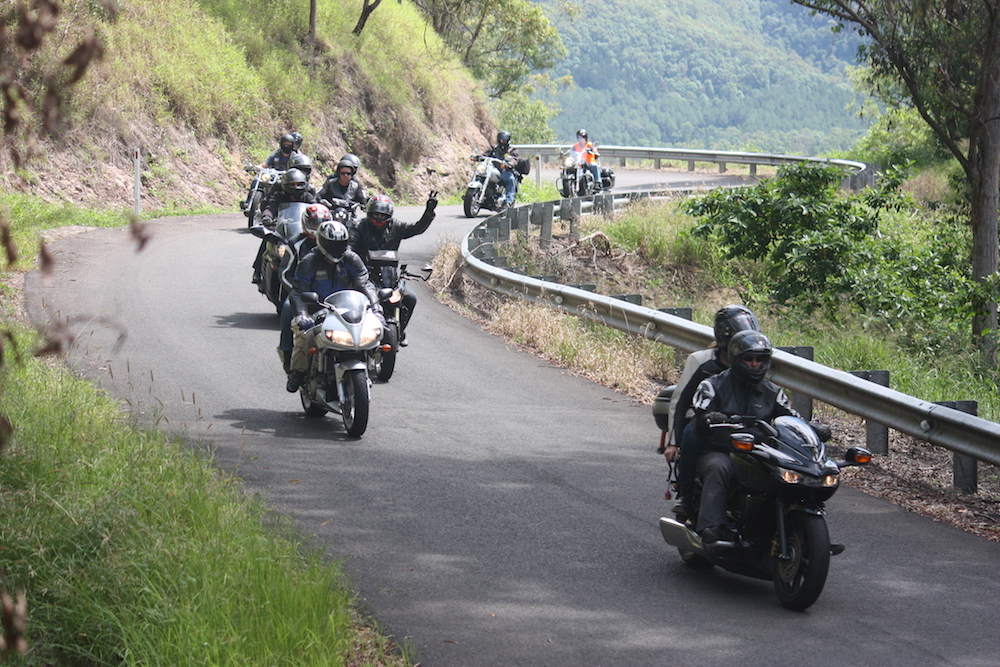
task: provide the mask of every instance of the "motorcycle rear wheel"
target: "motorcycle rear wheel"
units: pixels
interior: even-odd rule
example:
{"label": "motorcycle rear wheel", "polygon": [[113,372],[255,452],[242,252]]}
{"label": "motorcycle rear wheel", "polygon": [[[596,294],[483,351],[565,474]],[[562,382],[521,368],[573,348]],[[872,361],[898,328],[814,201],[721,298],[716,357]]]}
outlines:
{"label": "motorcycle rear wheel", "polygon": [[342,418],[347,433],[353,437],[361,437],[367,428],[369,413],[369,392],[367,375],[364,369],[346,371],[342,379],[344,399],[341,404]]}
{"label": "motorcycle rear wheel", "polygon": [[777,596],[782,605],[789,609],[800,611],[806,609],[816,601],[821,593],[829,570],[830,552],[830,543],[828,530],[824,517],[817,515],[800,512],[792,512],[786,518],[786,532],[790,556],[786,562],[775,556],[773,581]]}
{"label": "motorcycle rear wheel", "polygon": [[391,346],[391,350],[387,351],[381,349],[381,347],[375,349],[373,353],[372,366],[371,371],[379,381],[387,382],[392,376],[396,362],[398,347],[398,338],[397,329],[395,324],[388,324],[383,334],[382,345],[387,345]]}
{"label": "motorcycle rear wheel", "polygon": [[478,190],[471,188],[468,189],[463,198],[464,212],[466,217],[472,218],[478,216],[481,206],[478,197]]}
{"label": "motorcycle rear wheel", "polygon": [[322,417],[329,411],[311,400],[305,386],[302,386],[299,391],[301,403],[307,417],[316,418]]}

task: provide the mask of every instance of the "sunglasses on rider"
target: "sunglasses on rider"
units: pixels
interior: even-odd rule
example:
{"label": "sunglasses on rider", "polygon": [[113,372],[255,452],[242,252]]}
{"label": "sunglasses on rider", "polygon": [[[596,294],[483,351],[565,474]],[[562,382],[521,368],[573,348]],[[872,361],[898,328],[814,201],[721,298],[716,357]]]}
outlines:
{"label": "sunglasses on rider", "polygon": [[338,175],[341,176],[348,175],[348,176],[352,175],[353,172],[348,170],[343,170],[338,172]]}

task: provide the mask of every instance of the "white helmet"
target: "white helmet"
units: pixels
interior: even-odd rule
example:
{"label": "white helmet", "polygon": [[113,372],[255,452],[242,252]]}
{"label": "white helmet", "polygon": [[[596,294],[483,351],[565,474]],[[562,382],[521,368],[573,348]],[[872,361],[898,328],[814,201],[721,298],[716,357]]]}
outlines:
{"label": "white helmet", "polygon": [[321,223],[316,234],[317,248],[329,261],[339,264],[348,248],[349,234],[347,227],[341,221],[327,221]]}

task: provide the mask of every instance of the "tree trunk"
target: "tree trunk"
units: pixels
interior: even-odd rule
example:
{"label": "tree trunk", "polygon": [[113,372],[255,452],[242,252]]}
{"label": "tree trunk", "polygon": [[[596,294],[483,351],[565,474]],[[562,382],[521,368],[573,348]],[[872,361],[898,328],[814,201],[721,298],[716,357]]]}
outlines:
{"label": "tree trunk", "polygon": [[352,32],[356,35],[360,35],[361,34],[370,15],[378,6],[382,0],[364,0],[364,5],[362,9],[362,13],[357,23]]}
{"label": "tree trunk", "polygon": [[316,26],[317,14],[317,4],[318,0],[310,0],[309,30],[309,38],[311,42],[316,42],[316,32],[317,24]]}

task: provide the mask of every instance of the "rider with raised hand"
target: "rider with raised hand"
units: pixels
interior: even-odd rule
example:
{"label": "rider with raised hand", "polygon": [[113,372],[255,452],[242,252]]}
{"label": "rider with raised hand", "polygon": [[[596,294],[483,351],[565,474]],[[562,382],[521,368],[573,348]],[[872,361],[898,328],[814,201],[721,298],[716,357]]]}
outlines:
{"label": "rider with raised hand", "polygon": [[292,134],[286,133],[279,138],[279,149],[258,166],[261,168],[269,168],[284,171],[287,167],[288,160],[297,150],[295,146],[295,140]]}
{"label": "rider with raised hand", "polygon": [[[350,229],[350,246],[366,263],[370,265],[370,250],[398,250],[402,240],[424,233],[428,229],[435,217],[435,209],[437,205],[437,191],[431,191],[426,202],[424,213],[416,223],[410,223],[400,220],[394,216],[394,207],[391,198],[383,194],[374,195],[368,202],[365,216]],[[407,346],[405,328],[411,317],[418,298],[404,282],[400,287],[402,298],[400,320],[400,346]]]}
{"label": "rider with raised hand", "polygon": [[576,134],[576,143],[571,150],[575,153],[580,153],[585,165],[593,176],[595,189],[600,190],[602,186],[602,180],[597,162],[596,150],[593,148],[593,144],[589,141],[588,134],[585,129],[579,129]]}
{"label": "rider with raised hand", "polygon": [[736,483],[734,464],[729,454],[729,439],[712,438],[711,425],[727,422],[732,415],[753,417],[769,422],[781,415],[798,416],[782,389],[764,378],[771,366],[772,346],[770,341],[761,331],[745,330],[733,335],[728,347],[730,368],[704,380],[699,384],[693,399],[695,433],[703,439],[704,450],[698,458],[698,469],[702,479],[702,494],[697,525],[697,530],[705,547],[731,546],[732,528],[727,523],[726,505],[729,493]]}
{"label": "rider with raised hand", "polygon": [[[283,203],[296,202],[315,203],[315,196],[310,190],[305,174],[297,169],[289,169],[282,175],[280,188],[274,188],[262,205],[260,220],[264,226],[273,227],[274,221],[279,205]],[[262,239],[253,267],[254,272],[252,282],[260,286],[261,291],[263,291],[262,263],[268,240]]]}
{"label": "rider with raised hand", "polygon": [[742,304],[726,305],[715,313],[713,327],[715,341],[711,347],[692,353],[685,362],[681,376],[673,390],[669,408],[669,445],[662,451],[668,462],[673,462],[679,455],[677,481],[679,499],[673,510],[679,516],[688,516],[691,511],[690,501],[696,474],[696,463],[701,450],[701,440],[695,433],[691,422],[693,397],[701,381],[717,374],[729,367],[728,346],[733,336],[739,331],[748,330],[760,331],[760,325],[754,313]]}
{"label": "rider with raised hand", "polygon": [[317,195],[318,201],[331,205],[332,200],[339,199],[358,204],[363,207],[367,204],[368,198],[362,185],[356,178],[357,173],[360,167],[360,161],[355,154],[347,153],[339,159],[335,173],[327,178]]}
{"label": "rider with raised hand", "polygon": [[[298,265],[299,260],[316,247],[316,233],[319,227],[323,222],[332,221],[334,217],[328,208],[321,204],[311,204],[303,212],[301,218],[303,232],[295,239],[290,240],[289,244],[290,250],[286,255],[284,264],[281,270],[281,281],[289,285]],[[278,350],[286,374],[290,373],[290,363],[293,346],[293,336],[291,328],[291,323],[293,314],[289,299],[285,299],[281,309],[280,322],[281,335]]]}
{"label": "rider with raised hand", "polygon": [[301,259],[291,279],[292,288],[289,299],[293,315],[291,323],[295,336],[290,363],[290,371],[286,387],[289,392],[296,392],[304,379],[308,364],[307,351],[314,346],[318,328],[311,316],[316,306],[306,303],[301,296],[306,292],[316,292],[321,300],[338,291],[349,289],[361,291],[368,297],[374,311],[381,317],[376,288],[369,278],[368,270],[360,257],[349,248],[349,234],[346,226],[340,221],[328,221],[320,224],[316,234],[316,247]]}
{"label": "rider with raised hand", "polygon": [[510,145],[511,135],[510,131],[500,131],[497,135],[497,145],[490,147],[483,156],[499,159],[505,163],[500,170],[500,179],[505,188],[505,201],[508,207],[513,205],[515,200],[517,176],[515,172],[518,160],[518,150]]}

